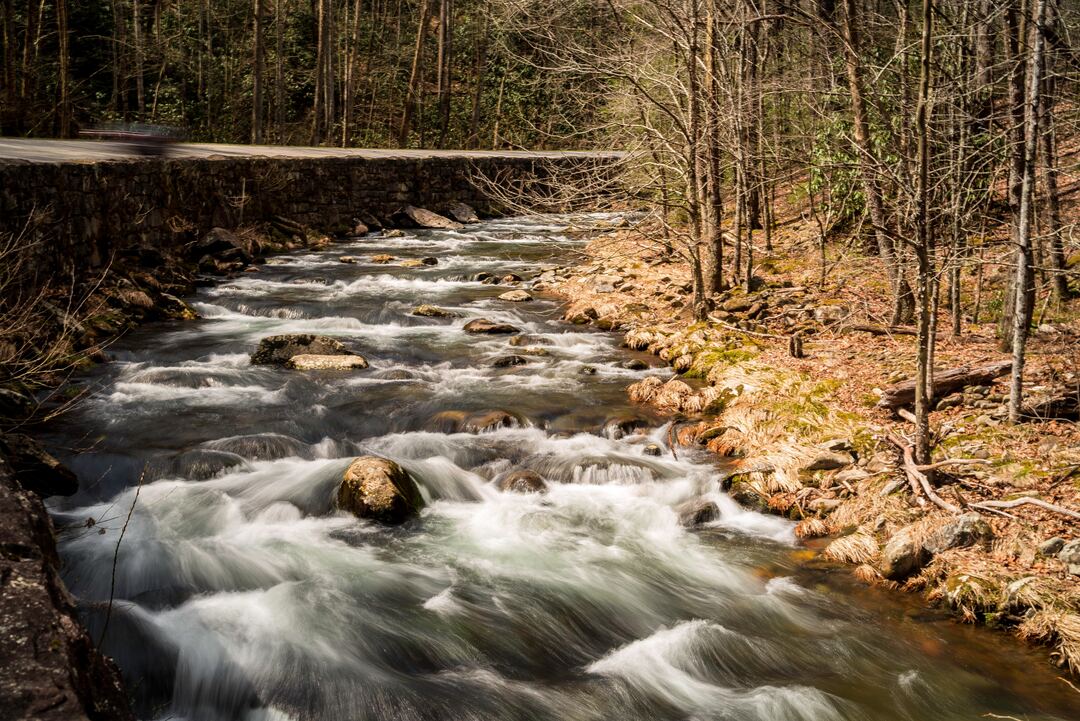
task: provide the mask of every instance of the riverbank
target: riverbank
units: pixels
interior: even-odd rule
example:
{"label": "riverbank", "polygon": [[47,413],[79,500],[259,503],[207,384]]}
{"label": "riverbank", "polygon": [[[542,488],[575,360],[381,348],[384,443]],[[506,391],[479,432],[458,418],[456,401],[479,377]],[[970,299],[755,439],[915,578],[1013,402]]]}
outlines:
{"label": "riverbank", "polygon": [[[915,357],[913,336],[881,327],[888,310],[875,305],[884,281],[875,261],[846,250],[844,258],[830,258],[824,282],[808,224],[795,219],[785,223],[785,252],[758,257],[758,284],[751,294],[738,289],[721,296],[708,323],[695,323],[689,310],[690,280],[688,265],[665,253],[659,232],[646,227],[599,228],[579,263],[541,275],[541,285],[568,299],[567,320],[622,331],[627,346],[653,353],[673,367],[671,380],[648,379],[628,387],[630,398],[666,412],[677,420],[670,442],[675,446],[702,446],[738,464],[724,483],[733,497],[746,506],[796,519],[798,535],[829,559],[852,564],[855,575],[866,582],[923,593],[930,602],[951,608],[962,621],[1006,629],[1049,647],[1052,661],[1063,670],[1080,671],[1080,532],[1076,517],[1032,505],[1028,498],[1080,513],[1080,433],[1074,420],[1032,420],[1014,427],[1004,424],[1005,380],[962,388],[941,397],[932,421],[938,439],[935,461],[950,461],[936,472],[935,493],[957,512],[946,511],[913,491],[900,448],[910,436],[910,424],[877,407],[885,389],[913,376]],[[1033,405],[1076,383],[1075,350],[1080,339],[1080,326],[1065,308],[1046,317],[1031,342],[1027,375],[1028,397]],[[940,336],[937,363],[939,369],[1001,360],[991,326],[966,319],[961,337]],[[987,501],[1020,501],[1017,506],[971,513],[969,505]],[[790,345],[797,334],[803,358]]]}

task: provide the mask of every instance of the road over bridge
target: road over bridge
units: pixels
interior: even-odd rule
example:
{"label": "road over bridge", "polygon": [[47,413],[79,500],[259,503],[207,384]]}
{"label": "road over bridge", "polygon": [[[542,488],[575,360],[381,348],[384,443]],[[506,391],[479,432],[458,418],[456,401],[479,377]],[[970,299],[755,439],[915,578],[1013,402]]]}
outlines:
{"label": "road over bridge", "polygon": [[[179,248],[214,227],[233,228],[283,219],[326,233],[348,232],[359,218],[386,218],[404,205],[422,206],[440,212],[457,202],[468,204],[484,215],[504,212],[506,197],[543,198],[553,178],[589,176],[590,199],[622,152],[574,152],[383,150],[173,143],[164,155],[139,155],[133,146],[122,142],[84,140],[70,141],[0,138],[0,237],[19,236],[39,247],[41,265],[79,271],[103,266],[116,252],[135,247]],[[527,186],[538,193],[518,193]]]}

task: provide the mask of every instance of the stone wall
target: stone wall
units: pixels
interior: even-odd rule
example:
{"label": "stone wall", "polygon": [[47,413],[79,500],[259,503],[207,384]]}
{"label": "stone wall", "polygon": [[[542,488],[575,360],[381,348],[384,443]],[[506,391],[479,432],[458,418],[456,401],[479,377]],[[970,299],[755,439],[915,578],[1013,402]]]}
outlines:
{"label": "stone wall", "polygon": [[82,272],[105,265],[116,251],[135,246],[150,246],[172,251],[214,226],[231,228],[280,216],[323,231],[343,230],[363,211],[384,217],[406,203],[439,210],[455,201],[471,205],[482,214],[496,214],[501,208],[486,182],[477,182],[478,177],[497,178],[511,185],[524,179],[543,178],[553,171],[609,162],[605,156],[463,155],[417,157],[276,157],[138,158],[93,162],[0,162],[0,236],[23,233],[25,241],[34,242],[41,269]]}

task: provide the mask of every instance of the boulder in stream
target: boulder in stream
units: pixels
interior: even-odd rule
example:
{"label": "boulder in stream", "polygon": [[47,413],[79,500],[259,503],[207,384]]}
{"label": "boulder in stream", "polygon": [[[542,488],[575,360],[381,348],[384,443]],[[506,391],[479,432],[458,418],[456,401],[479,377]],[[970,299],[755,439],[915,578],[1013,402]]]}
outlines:
{"label": "boulder in stream", "polygon": [[425,503],[412,477],[401,466],[390,460],[372,456],[363,456],[354,460],[345,472],[337,493],[336,504],[339,509],[349,511],[359,518],[370,519],[389,524],[399,524],[418,513]]}
{"label": "boulder in stream", "polygon": [[494,486],[499,490],[504,492],[527,493],[545,493],[549,490],[547,484],[541,476],[532,470],[520,469],[505,474],[495,479]]}
{"label": "boulder in stream", "polygon": [[286,364],[290,369],[307,371],[316,370],[348,370],[363,369],[368,367],[368,363],[364,357],[359,355],[333,355],[311,354],[299,354],[291,357]]}
{"label": "boulder in stream", "polygon": [[410,205],[406,205],[394,213],[390,218],[393,222],[404,227],[411,227],[458,230],[464,228],[463,224],[450,219],[426,209]]}
{"label": "boulder in stream", "polygon": [[474,209],[465,203],[455,202],[450,205],[447,209],[448,215],[456,221],[463,224],[471,224],[478,223],[480,219]]}
{"label": "boulder in stream", "polygon": [[719,508],[715,502],[702,498],[695,498],[682,503],[674,509],[678,516],[681,525],[690,528],[702,525],[718,519],[720,515]]}
{"label": "boulder in stream", "polygon": [[509,324],[499,323],[483,318],[478,318],[467,323],[463,328],[465,332],[473,334],[517,334],[521,330]]}
{"label": "boulder in stream", "polygon": [[635,434],[649,426],[649,422],[645,419],[637,416],[626,415],[608,419],[604,424],[601,431],[602,435],[613,440],[617,440]]}
{"label": "boulder in stream", "polygon": [[524,365],[528,363],[528,359],[520,355],[508,355],[497,358],[492,364],[493,367],[498,368],[505,368]]}
{"label": "boulder in stream", "polygon": [[293,357],[299,355],[340,356],[357,356],[339,341],[331,337],[311,334],[269,336],[261,340],[257,349],[251,356],[251,363],[257,365],[284,365]]}
{"label": "boulder in stream", "polygon": [[525,302],[533,300],[533,298],[528,292],[519,289],[506,292],[498,296],[501,300],[512,302]]}
{"label": "boulder in stream", "polygon": [[413,309],[412,315],[424,317],[441,318],[450,318],[457,317],[456,313],[438,307],[433,305],[426,304],[422,304]]}

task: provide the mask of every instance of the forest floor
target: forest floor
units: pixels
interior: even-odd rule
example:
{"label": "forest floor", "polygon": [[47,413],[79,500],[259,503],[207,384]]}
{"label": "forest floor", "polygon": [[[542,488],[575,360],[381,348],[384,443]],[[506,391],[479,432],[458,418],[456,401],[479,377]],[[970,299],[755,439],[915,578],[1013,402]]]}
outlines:
{"label": "forest floor", "polygon": [[[1073,420],[1031,420],[1013,426],[1005,422],[1008,374],[987,385],[972,385],[939,398],[931,420],[935,441],[934,461],[964,459],[933,472],[933,493],[956,511],[939,508],[905,472],[900,446],[911,443],[912,424],[877,406],[885,388],[915,376],[916,337],[900,333],[873,334],[853,328],[858,325],[887,326],[891,307],[888,281],[878,258],[865,255],[853,244],[830,239],[823,275],[817,225],[793,208],[779,209],[773,252],[758,252],[755,292],[733,290],[719,296],[708,323],[693,321],[689,265],[665,251],[657,226],[621,224],[581,230],[592,238],[579,264],[542,273],[537,286],[568,298],[567,320],[625,332],[626,345],[656,354],[675,370],[668,382],[655,378],[630,386],[630,397],[668,412],[676,419],[670,440],[673,447],[696,445],[737,460],[735,471],[723,484],[743,504],[797,520],[796,534],[829,559],[853,564],[855,574],[866,582],[922,592],[933,602],[953,609],[964,621],[1013,630],[1023,638],[1048,644],[1055,664],[1080,673],[1080,578],[1080,519],[1020,499],[1036,499],[1080,515],[1080,426]],[[938,370],[1008,360],[995,333],[1006,269],[988,262],[965,269],[962,334],[952,336],[950,311],[942,308],[935,366]],[[1080,300],[1069,305],[1037,307],[1038,330],[1030,337],[1024,393],[1031,403],[1080,384]],[[967,505],[987,501],[1020,501],[1021,505],[972,513]],[[795,332],[803,339],[803,358],[792,357],[788,341]],[[981,307],[977,323],[972,317],[977,293]]]}

